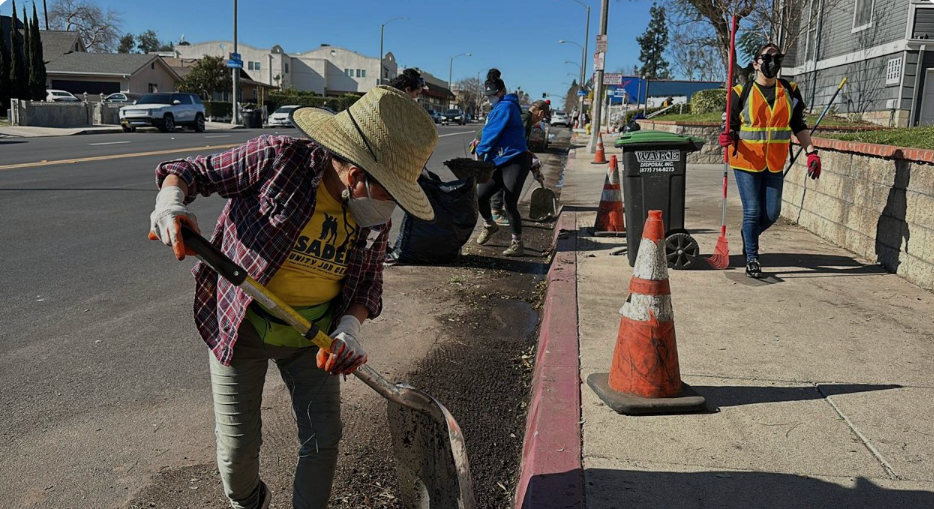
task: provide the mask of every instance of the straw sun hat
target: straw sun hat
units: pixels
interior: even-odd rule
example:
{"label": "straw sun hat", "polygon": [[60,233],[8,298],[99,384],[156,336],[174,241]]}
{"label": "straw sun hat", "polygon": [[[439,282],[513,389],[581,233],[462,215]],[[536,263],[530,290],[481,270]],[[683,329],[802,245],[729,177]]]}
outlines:
{"label": "straw sun hat", "polygon": [[316,142],[336,155],[351,162],[376,179],[405,211],[424,220],[433,220],[434,212],[427,197],[416,181],[438,142],[438,135],[434,122],[424,109],[403,92],[387,86],[379,86],[372,89],[345,111],[335,114],[323,109],[307,107],[294,110],[291,116],[292,123]]}

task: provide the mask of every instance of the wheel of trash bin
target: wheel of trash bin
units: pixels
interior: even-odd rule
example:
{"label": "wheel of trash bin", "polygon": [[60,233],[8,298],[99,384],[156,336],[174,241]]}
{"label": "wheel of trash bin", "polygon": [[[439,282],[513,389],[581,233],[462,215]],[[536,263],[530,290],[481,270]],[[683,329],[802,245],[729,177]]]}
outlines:
{"label": "wheel of trash bin", "polygon": [[666,254],[669,268],[680,270],[692,268],[696,264],[696,260],[699,254],[699,247],[697,243],[690,234],[684,231],[670,233],[666,238]]}

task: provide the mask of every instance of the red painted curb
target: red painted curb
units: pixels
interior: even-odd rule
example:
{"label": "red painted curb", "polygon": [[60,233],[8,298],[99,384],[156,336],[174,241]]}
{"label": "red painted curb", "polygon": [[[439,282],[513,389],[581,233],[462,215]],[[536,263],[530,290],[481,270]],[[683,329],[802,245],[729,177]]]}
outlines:
{"label": "red painted curb", "polygon": [[523,509],[584,508],[583,483],[579,349],[577,295],[576,237],[576,213],[564,211],[555,226],[555,249],[552,264],[548,274],[548,289],[543,308],[543,316],[532,383],[532,391],[520,469],[520,476],[513,507]]}

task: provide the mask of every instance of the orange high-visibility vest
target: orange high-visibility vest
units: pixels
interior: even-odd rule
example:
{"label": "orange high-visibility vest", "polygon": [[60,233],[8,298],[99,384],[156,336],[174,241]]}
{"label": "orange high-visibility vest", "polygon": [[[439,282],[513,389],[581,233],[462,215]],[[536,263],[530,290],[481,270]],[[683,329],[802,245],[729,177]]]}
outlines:
{"label": "orange high-visibility vest", "polygon": [[[736,156],[731,149],[727,149],[730,156],[730,166],[735,169],[753,172],[760,172],[767,169],[772,172],[781,172],[788,158],[792,133],[790,126],[793,107],[792,98],[783,85],[776,82],[774,104],[770,107],[762,92],[754,85],[740,114],[741,124]],[[742,98],[742,85],[737,85],[733,89]],[[791,82],[791,90],[796,90],[796,84]]]}

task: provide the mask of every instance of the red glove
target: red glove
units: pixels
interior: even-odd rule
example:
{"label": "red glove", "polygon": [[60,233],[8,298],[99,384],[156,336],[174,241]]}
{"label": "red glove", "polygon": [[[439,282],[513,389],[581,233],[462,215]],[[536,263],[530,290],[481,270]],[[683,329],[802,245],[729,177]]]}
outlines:
{"label": "red glove", "polygon": [[807,160],[808,176],[812,179],[819,179],[821,172],[821,160],[816,150],[809,154]]}
{"label": "red glove", "polygon": [[728,147],[737,143],[738,137],[735,131],[731,130],[720,133],[718,140],[719,140],[719,145],[724,148]]}

